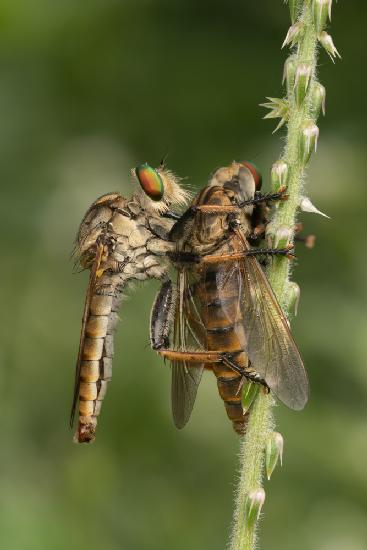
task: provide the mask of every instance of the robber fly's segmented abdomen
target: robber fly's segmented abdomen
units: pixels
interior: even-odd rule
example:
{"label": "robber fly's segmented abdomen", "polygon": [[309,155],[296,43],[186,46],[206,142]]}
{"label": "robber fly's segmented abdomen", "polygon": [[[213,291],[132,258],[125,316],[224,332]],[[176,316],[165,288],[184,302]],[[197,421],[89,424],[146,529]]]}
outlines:
{"label": "robber fly's segmented abdomen", "polygon": [[[234,353],[236,362],[242,369],[246,369],[248,363],[247,356],[243,353],[238,353],[244,346],[243,324],[241,310],[238,306],[239,290],[238,279],[222,272],[226,269],[222,267],[214,267],[203,272],[201,281],[202,317],[206,329],[207,347],[209,351],[219,350],[223,352]],[[218,391],[224,403],[228,417],[232,421],[235,431],[240,434],[244,433],[247,417],[244,413],[241,400],[242,396],[242,377],[240,373],[236,372],[228,366],[222,363],[215,363],[210,366],[217,378]],[[227,277],[225,288],[225,294],[218,291],[222,277]]]}
{"label": "robber fly's segmented abdomen", "polygon": [[106,295],[94,294],[91,299],[88,318],[86,324],[86,331],[82,355],[79,390],[79,423],[77,432],[75,437],[78,442],[89,442],[94,440],[95,430],[103,399],[106,393],[108,383],[112,376],[113,342],[113,335],[118,318],[117,314],[114,310],[116,306],[116,298],[112,295]]}

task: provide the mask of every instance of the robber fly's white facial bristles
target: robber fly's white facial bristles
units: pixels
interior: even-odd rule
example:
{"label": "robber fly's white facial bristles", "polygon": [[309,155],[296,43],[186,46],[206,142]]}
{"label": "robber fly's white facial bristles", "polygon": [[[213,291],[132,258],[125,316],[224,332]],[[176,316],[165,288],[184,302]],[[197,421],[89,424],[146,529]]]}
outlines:
{"label": "robber fly's white facial bristles", "polygon": [[163,200],[169,207],[170,205],[177,206],[187,206],[191,199],[191,193],[185,188],[181,184],[182,178],[180,178],[171,171],[167,169],[163,168],[158,170],[161,176],[164,183],[164,195]]}
{"label": "robber fly's white facial bristles", "polygon": [[[181,178],[177,176],[171,171],[165,168],[160,167],[155,170],[161,179],[163,186],[163,195],[161,200],[153,200],[139,184],[139,186],[136,194],[142,207],[147,211],[161,213],[168,211],[173,206],[181,207],[188,205],[191,198],[191,193],[186,189],[180,185]],[[132,180],[137,184],[137,177],[135,169],[131,169]]]}

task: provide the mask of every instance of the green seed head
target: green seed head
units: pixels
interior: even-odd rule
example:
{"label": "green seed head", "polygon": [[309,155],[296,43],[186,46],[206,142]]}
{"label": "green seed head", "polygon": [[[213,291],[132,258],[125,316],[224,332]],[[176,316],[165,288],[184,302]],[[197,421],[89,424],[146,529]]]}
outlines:
{"label": "green seed head", "polygon": [[309,86],[312,74],[312,66],[306,63],[302,63],[297,66],[296,70],[294,86],[294,92],[297,105],[300,106],[302,105],[306,96]]}
{"label": "green seed head", "polygon": [[289,2],[288,3],[289,5],[290,15],[292,23],[293,23],[296,21],[299,10],[299,4],[300,4],[299,0],[285,0],[285,3]]}
{"label": "green seed head", "polygon": [[308,197],[301,197],[301,199],[299,205],[300,209],[304,212],[313,213],[320,215],[323,217],[330,219],[330,217],[324,213],[317,209]]}
{"label": "green seed head", "polygon": [[302,124],[301,134],[299,142],[299,160],[304,167],[308,162],[310,158],[311,154],[314,149],[316,153],[319,134],[319,129],[315,123],[311,120],[307,120]]}
{"label": "green seed head", "polygon": [[304,31],[304,27],[302,23],[300,22],[296,22],[290,27],[288,31],[285,39],[282,45],[283,49],[286,45],[290,45],[292,48],[299,41],[302,36]]}
{"label": "green seed head", "polygon": [[297,316],[299,303],[300,299],[300,292],[301,294],[300,288],[298,284],[294,282],[289,282],[287,287],[288,303],[288,310],[292,315]]}
{"label": "green seed head", "polygon": [[332,61],[335,63],[335,58],[339,57],[341,60],[341,56],[334,44],[332,37],[325,31],[324,31],[319,34],[319,41],[322,45]]}
{"label": "green seed head", "polygon": [[317,121],[321,111],[324,116],[325,116],[326,91],[325,87],[318,82],[314,82],[310,95],[311,103],[314,117]]}
{"label": "green seed head", "polygon": [[290,55],[285,62],[284,66],[283,75],[283,79],[282,84],[286,83],[287,90],[288,94],[288,97],[290,97],[293,90],[295,81],[296,71],[298,65],[297,61],[297,57],[294,55]]}
{"label": "green seed head", "polygon": [[289,104],[287,100],[288,99],[280,98],[266,97],[270,101],[259,105],[264,107],[270,111],[263,117],[266,119],[280,118],[280,121],[273,133],[274,133],[281,127],[285,124],[288,119],[289,111]]}
{"label": "green seed head", "polygon": [[287,186],[289,174],[289,167],[286,162],[282,160],[278,160],[278,161],[274,163],[272,167],[271,174],[272,188],[274,192],[277,192],[279,189]]}
{"label": "green seed head", "polygon": [[275,228],[272,227],[272,224],[269,224],[267,233],[268,243],[269,248],[278,248],[283,249],[287,247],[291,242],[293,234],[293,228],[285,225],[280,225],[279,227]]}
{"label": "green seed head", "polygon": [[328,17],[331,21],[331,16],[332,0],[313,0],[312,10],[315,27],[317,32],[320,33],[325,27],[327,23]]}
{"label": "green seed head", "polygon": [[271,432],[268,437],[266,444],[266,448],[265,452],[266,458],[266,472],[268,480],[270,480],[272,474],[278,462],[278,460],[282,466],[283,449],[284,443],[283,438],[281,434],[277,432]]}
{"label": "green seed head", "polygon": [[245,521],[248,529],[252,529],[259,518],[263,505],[265,501],[265,493],[264,489],[260,487],[260,488],[253,490],[249,492],[246,498],[245,507]]}

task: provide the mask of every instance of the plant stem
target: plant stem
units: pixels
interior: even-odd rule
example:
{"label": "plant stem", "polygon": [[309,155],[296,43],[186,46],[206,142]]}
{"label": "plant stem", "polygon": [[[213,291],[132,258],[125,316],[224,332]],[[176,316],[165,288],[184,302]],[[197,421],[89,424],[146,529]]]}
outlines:
{"label": "plant stem", "polygon": [[[286,144],[282,158],[289,166],[289,177],[287,189],[288,200],[283,202],[275,212],[270,227],[273,233],[281,226],[285,226],[291,228],[291,242],[293,242],[295,221],[303,186],[305,168],[300,160],[299,149],[299,141],[304,121],[312,118],[312,104],[309,97],[298,107],[294,93],[288,93],[289,115]],[[312,69],[310,88],[314,85],[316,75],[317,49],[317,34],[312,20],[311,1],[304,1],[304,8],[299,20],[305,25],[305,32],[303,38],[299,44],[296,56],[296,65],[308,63]],[[287,314],[287,283],[289,279],[290,262],[281,258],[276,258],[268,271],[268,277],[275,294],[283,309]]]}
{"label": "plant stem", "polygon": [[[287,95],[286,101],[276,99],[265,105],[272,110],[268,118],[280,117],[284,121],[284,106],[288,109],[286,117],[287,123],[286,145],[279,162],[287,168],[287,194],[289,198],[279,204],[268,227],[268,238],[278,241],[286,234],[288,243],[293,243],[297,212],[303,191],[303,182],[306,168],[312,148],[317,143],[318,129],[314,123],[318,116],[321,103],[316,98],[316,91],[325,93],[325,89],[316,81],[317,47],[319,34],[323,28],[316,29],[314,9],[324,9],[322,0],[300,0],[297,23],[301,29],[295,50],[289,59],[289,68],[294,70],[286,73]],[[249,521],[248,503],[255,494],[264,494],[262,486],[265,452],[269,435],[274,427],[272,410],[273,398],[260,391],[251,412],[246,434],[241,441],[240,460],[240,476],[237,493],[230,550],[254,550],[256,542],[256,531],[262,503],[259,507],[254,521]],[[289,287],[290,263],[287,259],[279,257],[274,260],[268,271],[268,278],[276,296],[285,314],[289,315]],[[278,105],[282,105],[282,112]]]}
{"label": "plant stem", "polygon": [[256,526],[250,529],[245,521],[246,512],[245,509],[247,496],[253,489],[261,486],[264,458],[264,450],[269,432],[273,429],[273,420],[271,408],[272,400],[271,395],[260,392],[253,406],[247,429],[246,435],[242,441],[240,453],[240,478],[238,486],[234,516],[234,526],[231,543],[230,550],[250,550],[255,547],[256,539]]}

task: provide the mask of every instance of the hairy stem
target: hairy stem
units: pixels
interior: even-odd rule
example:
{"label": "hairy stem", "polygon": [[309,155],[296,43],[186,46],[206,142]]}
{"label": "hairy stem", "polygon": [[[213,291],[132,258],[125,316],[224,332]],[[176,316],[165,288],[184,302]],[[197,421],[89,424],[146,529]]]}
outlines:
{"label": "hairy stem", "polygon": [[271,396],[260,392],[253,406],[247,429],[246,435],[242,441],[240,453],[240,475],[234,515],[234,526],[230,550],[248,550],[253,549],[256,541],[256,524],[249,528],[246,518],[246,509],[248,495],[256,488],[261,487],[262,483],[264,455],[264,451],[269,433],[272,429],[273,425],[273,420],[271,408],[272,400]]}
{"label": "hairy stem", "polygon": [[[287,121],[286,145],[280,159],[273,166],[272,173],[273,191],[277,191],[282,185],[287,184],[288,200],[279,204],[268,227],[267,238],[272,246],[284,246],[293,242],[296,217],[303,191],[304,175],[312,150],[316,148],[319,131],[315,123],[321,109],[324,109],[325,88],[318,83],[316,77],[317,49],[319,40],[331,57],[340,56],[324,29],[332,0],[290,0],[292,19],[297,15],[296,25],[290,28],[285,43],[295,47],[285,66],[285,78],[287,90],[286,99],[267,98],[271,101],[263,105],[271,110],[266,118],[281,118],[280,126]],[[240,462],[240,477],[238,485],[230,550],[254,550],[256,542],[256,532],[261,509],[265,496],[262,484],[265,458],[273,432],[274,424],[272,409],[273,401],[271,396],[260,392],[253,406],[250,417],[246,434],[241,441]],[[268,271],[268,278],[280,304],[288,317],[291,299],[290,263],[287,259],[278,257],[274,260]]]}
{"label": "hairy stem", "polygon": [[[297,105],[295,94],[289,90],[287,97],[289,108],[289,115],[286,144],[281,160],[285,161],[289,168],[289,178],[287,184],[287,192],[290,198],[281,204],[274,214],[270,228],[274,234],[282,226],[290,228],[290,239],[293,243],[295,221],[302,191],[305,167],[300,158],[299,149],[299,143],[302,127],[305,121],[313,118],[313,107],[309,95],[301,105]],[[312,20],[311,1],[306,1],[300,19],[305,27],[304,36],[298,46],[295,62],[296,66],[304,63],[311,66],[311,80],[309,90],[313,87],[316,77],[317,47],[317,34]],[[268,271],[268,277],[272,287],[283,309],[287,314],[287,284],[289,279],[290,263],[285,259],[277,258]]]}

